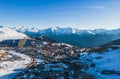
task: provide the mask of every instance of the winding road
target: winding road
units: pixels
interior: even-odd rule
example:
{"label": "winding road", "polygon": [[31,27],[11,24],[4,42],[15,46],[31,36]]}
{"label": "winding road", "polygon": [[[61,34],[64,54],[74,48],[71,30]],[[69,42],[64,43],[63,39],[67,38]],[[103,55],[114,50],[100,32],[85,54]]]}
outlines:
{"label": "winding road", "polygon": [[1,69],[0,70],[0,79],[13,79],[14,76],[18,73],[24,69],[28,66],[32,64],[33,62],[34,64],[34,59],[33,58],[23,54],[12,51],[7,51],[8,53],[18,56],[22,58],[22,60],[16,60],[12,62],[8,61],[0,62],[0,66],[4,67]]}

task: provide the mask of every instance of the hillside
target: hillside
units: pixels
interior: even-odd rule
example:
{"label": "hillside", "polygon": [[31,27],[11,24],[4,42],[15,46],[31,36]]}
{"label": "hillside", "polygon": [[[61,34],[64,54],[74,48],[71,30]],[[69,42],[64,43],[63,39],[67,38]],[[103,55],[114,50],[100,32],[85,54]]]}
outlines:
{"label": "hillside", "polygon": [[[87,71],[85,70],[82,71],[93,74],[96,78],[97,79],[119,79],[120,77],[120,65],[119,67],[120,63],[119,61],[120,59],[120,40],[116,40],[114,41],[104,45],[104,48],[103,46],[99,47],[100,48],[94,51],[94,49],[92,52],[86,53],[81,54],[80,60],[87,64],[89,67],[89,69]],[[101,49],[103,51],[99,52],[101,51],[97,52],[97,51],[100,50]]]}
{"label": "hillside", "polygon": [[0,27],[0,41],[4,40],[15,39],[27,39],[28,37],[28,36],[22,33],[20,33],[12,29],[3,27]]}

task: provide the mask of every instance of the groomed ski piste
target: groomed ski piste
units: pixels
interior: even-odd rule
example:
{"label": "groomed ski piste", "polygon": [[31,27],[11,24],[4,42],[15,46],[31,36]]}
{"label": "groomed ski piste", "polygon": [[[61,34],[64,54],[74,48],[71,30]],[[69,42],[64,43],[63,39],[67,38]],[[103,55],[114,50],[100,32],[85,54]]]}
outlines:
{"label": "groomed ski piste", "polygon": [[0,62],[0,66],[4,68],[0,68],[0,79],[13,79],[14,76],[21,71],[22,71],[23,68],[24,70],[27,65],[28,63],[29,65],[32,61],[32,58],[26,55],[16,52],[11,50],[12,51],[8,51],[6,52],[12,55],[15,55],[21,57],[21,60],[16,60],[12,62],[10,61],[6,61]]}

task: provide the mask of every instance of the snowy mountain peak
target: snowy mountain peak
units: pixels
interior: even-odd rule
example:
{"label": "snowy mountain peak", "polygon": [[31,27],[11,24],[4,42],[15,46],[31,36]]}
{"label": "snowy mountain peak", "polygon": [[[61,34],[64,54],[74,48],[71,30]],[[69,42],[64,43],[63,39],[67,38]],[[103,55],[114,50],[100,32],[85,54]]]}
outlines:
{"label": "snowy mountain peak", "polygon": [[0,28],[0,41],[10,39],[24,39],[29,37],[25,35],[26,34],[20,33],[12,29],[8,28]]}
{"label": "snowy mountain peak", "polygon": [[[38,32],[39,30],[39,28],[38,28],[32,27],[34,28],[28,28],[29,31],[34,32]],[[26,28],[26,30],[27,30],[27,29]]]}
{"label": "snowy mountain peak", "polygon": [[59,27],[55,26],[56,27],[52,27],[50,28],[53,32],[60,29]]}
{"label": "snowy mountain peak", "polygon": [[76,30],[69,27],[62,28],[58,27],[52,27],[48,29],[52,30],[50,31],[56,34],[69,34],[76,33]]}
{"label": "snowy mountain peak", "polygon": [[54,33],[58,35],[61,34],[76,34],[80,35],[83,34],[81,35],[86,34],[93,34],[91,35],[100,34],[113,34],[120,33],[120,29],[115,29],[111,30],[101,29],[87,30],[82,30],[69,27],[66,27],[62,28],[57,26],[48,28],[46,29],[41,30],[41,29],[37,27],[33,27],[32,29],[32,27],[28,28],[23,27],[25,26],[21,26],[19,27],[11,28],[19,32],[25,33],[26,32],[42,33],[44,34],[49,33]]}

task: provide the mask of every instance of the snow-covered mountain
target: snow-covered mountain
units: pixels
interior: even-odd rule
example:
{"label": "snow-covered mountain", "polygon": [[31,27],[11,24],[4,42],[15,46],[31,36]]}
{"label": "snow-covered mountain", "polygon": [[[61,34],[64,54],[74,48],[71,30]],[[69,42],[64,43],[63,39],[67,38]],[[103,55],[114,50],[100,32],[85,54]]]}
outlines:
{"label": "snow-covered mountain", "polygon": [[116,29],[110,30],[103,29],[87,30],[81,30],[68,27],[64,28],[57,27],[53,27],[41,30],[40,28],[24,28],[22,25],[21,27],[11,28],[19,32],[24,33],[29,36],[33,37],[37,37],[38,38],[42,36],[40,35],[45,36],[43,35],[47,36],[52,39],[56,40],[57,42],[61,42],[70,44],[80,47],[86,47],[97,46],[102,45],[106,43],[120,38],[120,29]]}
{"label": "snow-covered mountain", "polygon": [[0,41],[4,40],[13,39],[23,39],[28,38],[28,36],[22,33],[20,33],[12,29],[8,28],[0,27]]}
{"label": "snow-covered mountain", "polygon": [[27,32],[34,32],[38,33],[42,34],[40,33],[47,34],[49,32],[55,33],[56,35],[67,34],[79,34],[77,35],[86,34],[115,34],[120,33],[120,29],[115,29],[111,30],[101,29],[87,30],[82,30],[74,28],[68,27],[63,28],[59,27],[53,27],[45,29],[42,29],[41,31],[41,29],[37,27],[30,28],[26,28],[23,26],[19,26],[21,27],[17,27],[11,28],[20,32],[26,33]]}
{"label": "snow-covered mountain", "polygon": [[107,44],[105,44],[105,45],[101,47],[101,51],[102,49],[105,51],[99,52],[94,51],[90,53],[85,52],[81,54],[80,58],[80,62],[81,61],[88,65],[88,67],[89,67],[87,71],[85,70],[82,71],[92,74],[97,78],[95,79],[120,79],[120,68],[119,64],[120,66],[120,60],[119,62],[120,58],[120,39],[118,40],[116,40]]}

